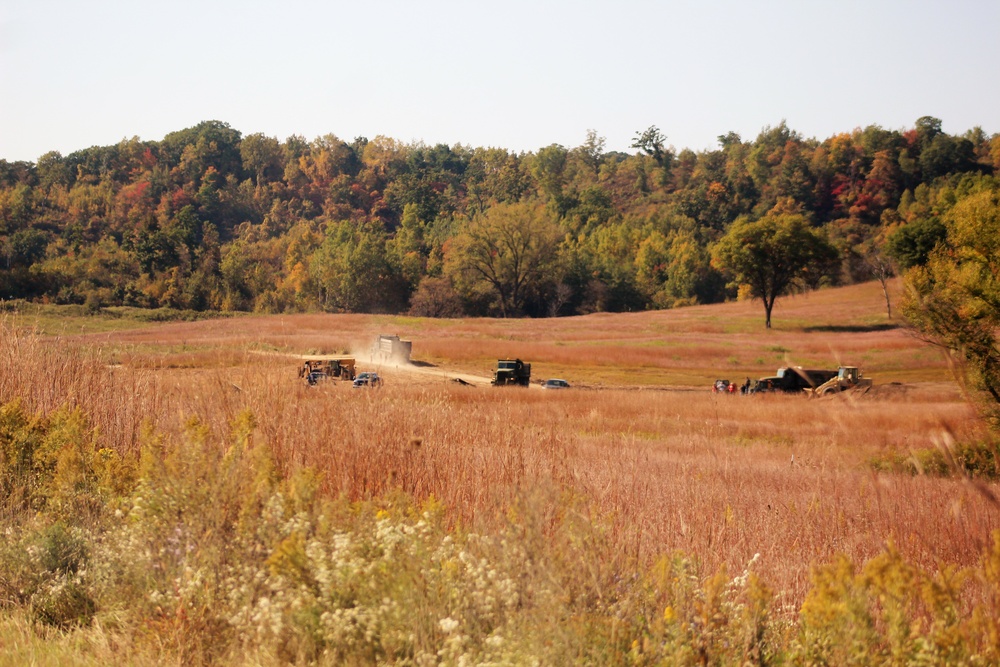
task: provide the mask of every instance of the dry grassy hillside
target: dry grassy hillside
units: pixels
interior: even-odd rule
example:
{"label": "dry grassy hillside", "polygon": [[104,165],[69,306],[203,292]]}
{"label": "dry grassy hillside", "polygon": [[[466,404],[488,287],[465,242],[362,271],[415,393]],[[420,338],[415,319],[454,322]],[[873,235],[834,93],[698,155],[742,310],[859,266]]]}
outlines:
{"label": "dry grassy hillside", "polygon": [[951,380],[942,354],[911,336],[899,322],[886,319],[882,294],[877,282],[844,288],[822,290],[779,300],[774,312],[774,329],[764,330],[761,305],[753,301],[640,313],[598,314],[572,318],[508,320],[482,319],[432,320],[393,316],[357,315],[303,315],[257,316],[171,324],[107,333],[66,336],[69,340],[104,346],[117,355],[115,360],[136,365],[182,368],[241,366],[240,353],[247,350],[296,353],[352,351],[363,355],[377,333],[396,333],[414,341],[414,359],[444,371],[487,374],[498,357],[516,356],[534,363],[534,377],[565,377],[587,386],[706,386],[715,378],[761,377],[784,365],[821,366],[858,365],[878,383]]}

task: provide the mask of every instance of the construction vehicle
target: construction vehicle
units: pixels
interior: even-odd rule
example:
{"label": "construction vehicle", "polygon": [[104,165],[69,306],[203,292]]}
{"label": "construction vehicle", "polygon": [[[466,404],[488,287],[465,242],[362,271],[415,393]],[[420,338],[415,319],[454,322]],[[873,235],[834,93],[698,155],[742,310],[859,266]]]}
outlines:
{"label": "construction vehicle", "polygon": [[354,381],[355,377],[355,358],[348,356],[317,356],[306,358],[299,370],[299,377],[305,379],[310,386],[315,385],[319,382],[331,379],[337,379]]}
{"label": "construction vehicle", "polygon": [[749,388],[749,393],[759,393],[771,391],[779,391],[792,393],[816,388],[837,376],[838,371],[834,370],[806,369],[799,367],[783,367],[778,369],[775,375],[759,379],[755,384]]}
{"label": "construction vehicle", "polygon": [[398,335],[379,335],[374,342],[372,352],[372,356],[373,360],[387,361],[409,363],[412,349],[412,341],[406,340],[401,340]]}
{"label": "construction vehicle", "polygon": [[873,385],[872,379],[863,377],[858,367],[845,367],[841,366],[835,377],[813,389],[805,390],[812,396],[827,396],[847,391],[858,393],[866,393]]}
{"label": "construction vehicle", "polygon": [[523,362],[519,359],[499,359],[491,381],[491,385],[496,386],[504,386],[511,385],[528,387],[530,383],[530,377],[531,365]]}

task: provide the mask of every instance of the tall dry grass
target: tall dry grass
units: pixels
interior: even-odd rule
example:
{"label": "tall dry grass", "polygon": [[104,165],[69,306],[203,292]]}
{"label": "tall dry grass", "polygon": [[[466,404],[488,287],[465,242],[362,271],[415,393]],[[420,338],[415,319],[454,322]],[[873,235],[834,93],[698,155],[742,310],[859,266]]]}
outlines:
{"label": "tall dry grass", "polygon": [[799,396],[732,397],[702,391],[620,390],[548,392],[462,387],[434,378],[417,379],[387,370],[388,385],[381,390],[354,390],[344,382],[310,388],[296,380],[293,362],[249,352],[229,358],[229,368],[181,368],[137,362],[139,368],[108,368],[100,363],[100,351],[49,344],[4,328],[1,347],[6,372],[0,382],[0,402],[20,397],[34,410],[45,411],[66,404],[82,406],[109,444],[123,453],[135,452],[144,421],[177,436],[195,416],[223,443],[237,415],[249,410],[258,422],[253,438],[266,444],[286,473],[306,466],[319,470],[325,493],[357,500],[376,498],[401,490],[418,499],[434,497],[448,507],[455,521],[486,526],[500,522],[519,497],[543,485],[586,499],[597,515],[611,516],[611,535],[622,551],[644,563],[677,549],[694,556],[711,570],[724,565],[734,572],[759,552],[759,573],[795,602],[805,594],[811,566],[841,552],[861,563],[893,542],[907,559],[926,565],[974,563],[1000,522],[1000,509],[976,487],[962,480],[875,473],[867,463],[872,457],[930,447],[945,434],[966,442],[985,437],[981,425],[953,391],[932,387],[883,393],[855,401],[808,401]]}
{"label": "tall dry grass", "polygon": [[[436,497],[464,524],[496,521],[527,491],[546,485],[588,500],[597,514],[612,516],[612,534],[621,550],[644,562],[679,548],[713,569],[723,564],[735,571],[760,552],[759,571],[792,600],[802,599],[811,565],[843,552],[860,562],[893,541],[906,557],[923,564],[974,562],[1000,521],[996,503],[964,479],[874,473],[869,459],[934,447],[948,437],[970,443],[987,435],[954,388],[944,383],[892,386],[885,379],[914,372],[945,380],[946,366],[939,356],[899,329],[867,328],[871,300],[880,305],[881,294],[868,285],[837,293],[826,291],[782,301],[776,332],[757,332],[758,304],[736,304],[663,312],[508,322],[492,320],[425,321],[408,318],[308,315],[166,324],[147,329],[58,340],[41,340],[3,329],[0,400],[22,397],[33,410],[45,411],[64,403],[83,406],[115,450],[134,453],[145,421],[177,436],[195,416],[223,443],[236,416],[249,410],[258,422],[254,438],[265,443],[286,472],[310,465],[321,472],[326,494],[368,500],[400,489],[418,498]],[[707,388],[706,378],[769,374],[785,363],[857,362],[876,377],[876,391],[859,401],[808,401],[799,396],[729,397],[698,390],[507,391],[455,386],[447,381],[447,370],[487,373],[491,358],[510,355],[532,360],[536,374],[580,378],[593,385],[689,384]],[[363,348],[374,334],[388,331],[414,339],[414,357],[433,362],[442,373],[441,378],[408,376],[386,367],[387,386],[379,391],[356,391],[341,383],[308,389],[295,378],[295,360],[255,353],[268,350],[329,352]]]}
{"label": "tall dry grass", "polygon": [[100,349],[84,346],[61,339],[42,339],[16,327],[8,316],[0,320],[0,403],[20,400],[27,409],[36,413],[47,414],[61,407],[80,407],[90,418],[108,447],[123,453],[137,454],[140,436],[144,426],[153,424],[163,409],[156,377],[139,369],[108,364]]}

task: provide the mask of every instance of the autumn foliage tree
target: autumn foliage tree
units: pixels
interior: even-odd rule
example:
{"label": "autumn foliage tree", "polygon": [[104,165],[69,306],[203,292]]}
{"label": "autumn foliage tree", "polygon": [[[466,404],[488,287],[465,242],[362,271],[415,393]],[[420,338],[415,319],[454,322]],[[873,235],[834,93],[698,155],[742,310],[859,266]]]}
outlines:
{"label": "autumn foliage tree", "polygon": [[905,276],[906,290],[902,308],[905,315],[928,339],[954,352],[965,362],[974,382],[988,397],[988,411],[996,424],[1000,424],[1000,349],[996,335],[1000,328],[1000,186],[975,193],[960,199],[946,215],[947,237],[929,253],[927,263],[910,269]]}
{"label": "autumn foliage tree", "polygon": [[550,211],[544,207],[520,203],[497,205],[468,221],[453,242],[448,257],[449,268],[457,283],[467,291],[485,288],[492,292],[500,315],[506,317],[520,315],[531,292],[540,288],[555,260],[560,235],[559,228]]}

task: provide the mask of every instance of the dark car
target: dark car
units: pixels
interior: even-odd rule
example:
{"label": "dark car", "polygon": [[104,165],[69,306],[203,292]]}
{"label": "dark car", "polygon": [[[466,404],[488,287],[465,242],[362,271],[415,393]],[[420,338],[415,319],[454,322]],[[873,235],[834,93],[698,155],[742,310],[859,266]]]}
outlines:
{"label": "dark car", "polygon": [[353,388],[366,387],[373,387],[373,388],[381,386],[383,380],[374,372],[361,372],[356,378],[353,383]]}
{"label": "dark car", "polygon": [[566,381],[562,379],[547,379],[542,385],[543,388],[548,389],[563,389],[570,388],[570,384]]}

